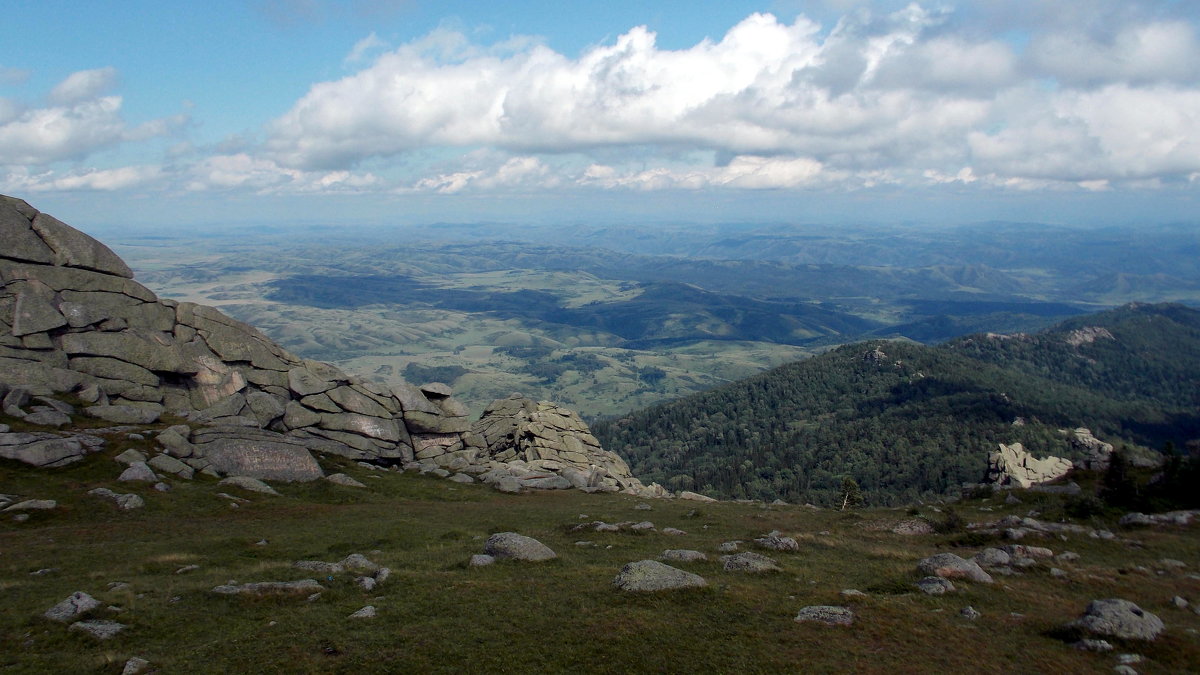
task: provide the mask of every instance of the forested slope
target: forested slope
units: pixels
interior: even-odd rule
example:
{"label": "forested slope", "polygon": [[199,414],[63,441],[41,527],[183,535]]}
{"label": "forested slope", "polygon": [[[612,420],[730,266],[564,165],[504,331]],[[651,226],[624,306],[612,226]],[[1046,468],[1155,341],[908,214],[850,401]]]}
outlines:
{"label": "forested slope", "polygon": [[833,500],[844,475],[856,479],[871,502],[895,504],[981,479],[989,452],[999,443],[1021,442],[1036,454],[1074,455],[1060,429],[1085,425],[1107,441],[1157,448],[1169,440],[1180,446],[1200,436],[1197,383],[1200,379],[1200,312],[1178,305],[1132,305],[1066,322],[1037,335],[976,335],[934,347],[911,343],[878,341],[854,344],[735,383],[593,426],[604,445],[628,458],[638,475],[676,489],[696,490],[719,496],[818,502]]}

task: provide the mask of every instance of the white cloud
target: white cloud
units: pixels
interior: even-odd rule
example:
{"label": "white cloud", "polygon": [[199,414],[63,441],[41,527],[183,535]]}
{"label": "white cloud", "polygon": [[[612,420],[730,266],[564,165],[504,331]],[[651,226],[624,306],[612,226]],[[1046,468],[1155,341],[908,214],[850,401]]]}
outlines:
{"label": "white cloud", "polygon": [[111,169],[98,169],[92,168],[61,173],[53,171],[34,173],[22,170],[11,172],[0,178],[0,183],[5,191],[16,193],[31,192],[72,191],[88,190],[95,191],[113,191],[129,189],[147,184],[158,178],[162,173],[162,169],[157,166],[146,165],[122,167]]}
{"label": "white cloud", "polygon": [[353,173],[345,170],[312,172],[282,167],[272,160],[253,156],[245,152],[229,155],[217,155],[203,159],[188,169],[188,177],[185,184],[186,189],[192,191],[227,190],[247,190],[263,194],[325,192],[356,192],[371,188],[380,181],[371,173]]}
{"label": "white cloud", "polygon": [[121,101],[120,96],[107,96],[64,106],[58,106],[26,110],[0,125],[0,165],[40,165],[59,160],[81,157],[94,150],[120,142],[127,128],[120,115]]}
{"label": "white cloud", "polygon": [[369,54],[384,49],[388,46],[386,42],[379,38],[375,32],[371,32],[369,35],[355,43],[350,52],[344,59],[344,64],[352,64],[360,62],[366,59]]}
{"label": "white cloud", "polygon": [[1176,82],[1195,84],[1200,81],[1200,45],[1192,25],[1179,21],[1126,26],[1104,40],[1079,32],[1060,32],[1043,35],[1034,40],[1029,49],[1029,61],[1038,71],[1069,85],[1093,85],[1116,82],[1137,83]]}
{"label": "white cloud", "polygon": [[[271,127],[263,150],[277,165],[303,171],[349,169],[369,159],[386,165],[390,157],[459,148],[465,158],[481,147],[506,157],[541,157],[536,182],[634,188],[860,186],[884,183],[937,184],[944,178],[1012,188],[1101,181],[1139,180],[1200,170],[1195,149],[1199,47],[1189,23],[1132,20],[1103,41],[1058,29],[1035,38],[1025,54],[1009,40],[981,39],[945,13],[911,4],[889,15],[853,10],[828,31],[802,15],[788,25],[769,14],[751,14],[720,38],[675,51],[660,48],[653,33],[640,26],[573,59],[528,38],[489,48],[475,45],[465,35],[443,29],[378,57],[369,67],[340,80],[318,83]],[[455,192],[470,189],[523,187],[530,183],[503,179],[495,167],[467,164],[433,169],[407,184],[413,189]],[[722,167],[678,164],[671,157],[697,152],[738,158]],[[623,154],[641,157],[645,164],[633,170],[603,157]],[[578,165],[543,160],[565,154],[591,158]]]}
{"label": "white cloud", "polygon": [[189,119],[185,114],[151,121],[130,128],[121,116],[123,99],[116,95],[101,95],[115,85],[117,74],[113,67],[74,72],[55,87],[47,98],[53,103],[44,107],[33,107],[5,99],[0,99],[0,166],[42,166],[65,160],[78,160],[94,152],[127,142],[137,142],[167,135],[188,123]]}
{"label": "white cloud", "polygon": [[48,96],[50,103],[58,105],[68,105],[95,98],[101,94],[111,91],[115,87],[117,79],[117,70],[111,66],[103,68],[74,72],[53,88]]}

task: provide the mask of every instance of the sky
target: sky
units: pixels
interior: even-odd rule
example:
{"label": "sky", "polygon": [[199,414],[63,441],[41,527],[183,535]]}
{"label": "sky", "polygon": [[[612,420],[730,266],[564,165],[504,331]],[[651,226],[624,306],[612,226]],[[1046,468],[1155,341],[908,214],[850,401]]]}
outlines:
{"label": "sky", "polygon": [[611,0],[477,2],[410,0],[132,0],[101,2],[0,0],[6,24],[0,58],[0,193],[19,197],[71,223],[181,228],[212,224],[296,223],[344,225],[455,222],[549,223],[826,222],[948,223],[1010,220],[1087,225],[1195,222],[1200,193],[1200,3],[1193,0],[1031,0],[698,2]]}

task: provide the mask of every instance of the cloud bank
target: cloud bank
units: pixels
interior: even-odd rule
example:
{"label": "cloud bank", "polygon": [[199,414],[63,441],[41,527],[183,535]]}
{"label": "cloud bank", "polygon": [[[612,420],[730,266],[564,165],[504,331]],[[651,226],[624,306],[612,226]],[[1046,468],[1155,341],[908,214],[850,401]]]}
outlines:
{"label": "cloud bank", "polygon": [[[830,26],[801,15],[788,23],[770,14],[751,14],[718,38],[676,50],[660,48],[654,33],[641,26],[574,56],[557,52],[536,39],[518,37],[493,46],[474,43],[463,33],[441,30],[391,50],[372,32],[350,48],[342,66],[361,68],[340,79],[317,83],[261,133],[261,140],[237,152],[215,151],[160,167],[55,170],[53,162],[82,159],[104,148],[170,132],[162,122],[131,129],[121,118],[122,98],[110,94],[119,78],[111,67],[75,73],[53,88],[41,108],[0,99],[0,166],[21,167],[8,173],[42,189],[104,188],[155,180],[188,191],[463,193],[475,191],[600,190],[857,190],[876,186],[993,188],[1003,190],[1090,190],[1159,188],[1200,182],[1200,46],[1194,22],[1161,14],[1118,11],[1112,3],[1096,3],[1091,21],[1065,20],[992,31],[953,11],[912,5],[893,13],[849,12]],[[1069,3],[1024,3],[1041,11],[1080,12]]]}

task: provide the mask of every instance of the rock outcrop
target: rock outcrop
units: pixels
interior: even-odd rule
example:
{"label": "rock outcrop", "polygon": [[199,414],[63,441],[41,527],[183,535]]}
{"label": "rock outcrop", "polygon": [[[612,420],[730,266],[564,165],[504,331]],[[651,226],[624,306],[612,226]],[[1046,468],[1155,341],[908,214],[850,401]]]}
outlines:
{"label": "rock outcrop", "polygon": [[1083,459],[1080,464],[1081,468],[1096,471],[1104,471],[1108,466],[1111,455],[1114,449],[1112,444],[1104,442],[1094,436],[1089,429],[1081,427],[1070,431],[1062,430],[1068,437],[1068,443],[1083,455]]}
{"label": "rock outcrop", "polygon": [[1066,459],[1050,456],[1039,460],[1024,449],[1021,443],[1014,443],[1010,445],[999,444],[999,450],[990,455],[986,481],[995,485],[1025,488],[1055,480],[1064,476],[1073,468],[1072,462]]}
{"label": "rock outcrop", "polygon": [[482,440],[484,453],[492,461],[508,464],[517,463],[531,471],[552,473],[569,481],[570,486],[578,488],[616,491],[621,490],[636,494],[651,490],[634,477],[625,461],[614,453],[604,450],[577,413],[549,402],[538,402],[513,393],[508,398],[495,400],[486,408],[480,419],[470,428],[474,435]]}

